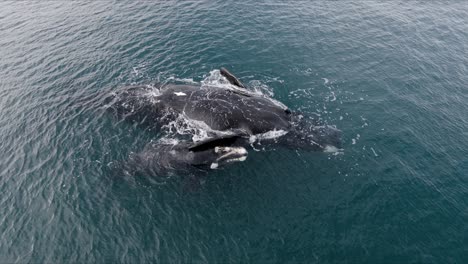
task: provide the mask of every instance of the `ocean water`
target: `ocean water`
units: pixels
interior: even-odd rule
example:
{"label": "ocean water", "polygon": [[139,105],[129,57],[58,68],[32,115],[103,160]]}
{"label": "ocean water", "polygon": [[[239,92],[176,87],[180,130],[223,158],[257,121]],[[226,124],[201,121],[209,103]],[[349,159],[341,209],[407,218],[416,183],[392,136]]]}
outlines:
{"label": "ocean water", "polygon": [[[150,1],[128,2],[94,1],[2,1],[0,7],[0,263],[86,263],[90,262],[165,263],[466,263],[468,258],[468,5],[463,1],[270,1]],[[247,161],[209,173],[202,183],[192,186],[185,174],[161,180],[152,177],[120,177],[108,169],[111,164],[139,151],[158,135],[127,123],[117,122],[105,114],[95,99],[130,84],[151,84],[163,81],[198,82],[210,80],[214,70],[226,66],[246,84],[284,103],[292,109],[320,117],[343,131],[344,151],[338,154],[315,153],[277,148],[267,151],[250,151]]]}

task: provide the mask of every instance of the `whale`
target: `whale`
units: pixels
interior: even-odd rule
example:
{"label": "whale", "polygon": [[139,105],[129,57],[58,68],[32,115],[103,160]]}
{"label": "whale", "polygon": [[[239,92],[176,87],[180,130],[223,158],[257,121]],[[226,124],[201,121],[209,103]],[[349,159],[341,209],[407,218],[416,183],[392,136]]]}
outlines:
{"label": "whale", "polygon": [[151,130],[161,131],[171,123],[181,118],[206,131],[209,138],[217,138],[228,135],[234,135],[239,145],[248,145],[257,139],[267,143],[279,144],[290,148],[314,151],[335,151],[342,148],[341,131],[334,126],[326,125],[315,119],[306,117],[301,113],[290,109],[282,103],[270,97],[255,93],[246,88],[242,82],[225,68],[221,68],[220,73],[231,84],[230,88],[215,86],[205,86],[167,83],[162,85],[152,86],[140,85],[123,87],[114,92],[106,100],[107,110],[111,112],[115,117],[136,123]]}
{"label": "whale", "polygon": [[118,168],[132,174],[144,174],[161,176],[165,176],[175,174],[184,174],[193,175],[205,173],[210,170],[223,168],[225,166],[244,161],[247,159],[248,152],[244,147],[234,145],[238,136],[226,136],[224,137],[209,139],[195,143],[184,140],[172,139],[161,139],[148,143],[142,151],[130,155],[127,161],[118,164]]}

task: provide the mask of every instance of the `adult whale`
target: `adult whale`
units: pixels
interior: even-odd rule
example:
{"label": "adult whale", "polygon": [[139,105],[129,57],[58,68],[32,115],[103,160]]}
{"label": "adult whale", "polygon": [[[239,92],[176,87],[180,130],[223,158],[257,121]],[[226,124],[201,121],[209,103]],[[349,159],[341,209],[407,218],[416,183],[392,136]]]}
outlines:
{"label": "adult whale", "polygon": [[225,88],[210,86],[205,86],[166,84],[157,89],[147,86],[135,86],[125,87],[112,95],[107,102],[108,110],[113,112],[116,116],[142,124],[151,128],[160,128],[181,117],[189,123],[207,131],[210,137],[215,138],[226,134],[235,135],[247,142],[257,138],[272,138],[272,134],[280,137],[273,137],[274,141],[289,147],[318,151],[327,151],[341,148],[341,131],[332,126],[321,124],[314,120],[295,113],[283,104],[271,98],[251,92],[233,75],[223,68],[219,71],[234,86],[230,88]]}

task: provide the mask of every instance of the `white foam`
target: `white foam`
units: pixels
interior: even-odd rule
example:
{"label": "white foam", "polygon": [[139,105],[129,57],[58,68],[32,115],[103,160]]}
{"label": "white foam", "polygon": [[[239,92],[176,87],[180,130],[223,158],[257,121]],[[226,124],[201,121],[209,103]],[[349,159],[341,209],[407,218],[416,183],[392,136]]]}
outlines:
{"label": "white foam", "polygon": [[336,147],[331,145],[326,145],[323,151],[324,152],[329,153],[333,153],[338,152],[341,150]]}
{"label": "white foam", "polygon": [[360,134],[358,134],[355,136],[357,137],[352,139],[352,143],[353,145],[356,144],[357,140],[361,139],[360,138]]}
{"label": "white foam", "polygon": [[211,138],[217,135],[231,135],[235,133],[229,130],[225,131],[214,130],[204,122],[202,121],[192,119],[183,114],[179,114],[177,118],[164,126],[167,129],[172,133],[176,133],[180,135],[192,135],[192,142],[197,142]]}
{"label": "white foam", "polygon": [[175,92],[173,93],[177,96],[185,96],[188,94],[181,92]]}
{"label": "white foam", "polygon": [[181,142],[178,139],[172,138],[163,137],[159,139],[160,142],[168,145],[174,145],[174,146],[179,144]]}
{"label": "white foam", "polygon": [[210,165],[210,169],[214,169],[218,168],[219,164],[218,166],[218,163],[213,163]]}
{"label": "white foam", "polygon": [[378,155],[375,150],[371,147],[371,149],[375,157],[378,157]]}
{"label": "white foam", "polygon": [[269,99],[273,103],[278,106],[284,109],[287,109],[287,106],[280,102],[271,98],[273,95],[273,91],[267,85],[263,84],[259,81],[252,81],[253,85],[253,91],[245,88],[241,88],[237,86],[233,85],[221,74],[219,70],[212,70],[209,74],[205,79],[201,81],[201,87],[215,87],[225,89],[238,91],[249,94],[253,96],[261,96]]}
{"label": "white foam", "polygon": [[158,89],[154,89],[152,90],[147,94],[151,97],[156,97],[160,96],[161,93],[160,92]]}
{"label": "white foam", "polygon": [[176,78],[173,80],[180,81],[186,83],[194,84],[198,84],[199,83],[195,81],[191,78],[184,78],[178,79],[180,78]]}
{"label": "white foam", "polygon": [[186,83],[193,84],[197,84],[199,83],[195,81],[191,78],[177,78],[173,76],[170,77],[166,79],[166,81],[170,81],[170,80]]}
{"label": "white foam", "polygon": [[201,81],[201,86],[204,87],[214,86],[227,89],[238,89],[238,87],[231,84],[229,82],[224,76],[222,76],[219,70],[213,70],[211,71],[210,71],[209,75]]}
{"label": "white foam", "polygon": [[152,86],[148,85],[146,87],[150,88],[150,89],[146,95],[152,103],[158,103],[159,101],[159,96],[161,95],[160,90]]}

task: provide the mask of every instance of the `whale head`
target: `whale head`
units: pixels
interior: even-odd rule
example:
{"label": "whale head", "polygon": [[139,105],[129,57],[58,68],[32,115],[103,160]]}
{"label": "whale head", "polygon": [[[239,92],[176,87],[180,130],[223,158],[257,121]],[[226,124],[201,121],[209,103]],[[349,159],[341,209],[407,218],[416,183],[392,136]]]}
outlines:
{"label": "whale head", "polygon": [[207,166],[211,169],[217,169],[226,165],[244,161],[246,160],[248,152],[244,147],[220,146],[216,146],[205,150],[192,151],[190,152],[191,158],[191,165],[199,167],[205,167]]}

